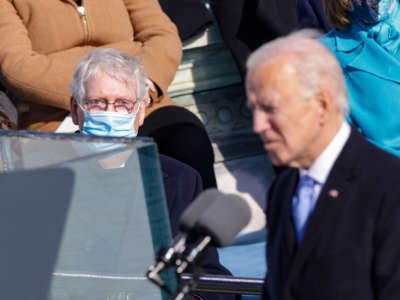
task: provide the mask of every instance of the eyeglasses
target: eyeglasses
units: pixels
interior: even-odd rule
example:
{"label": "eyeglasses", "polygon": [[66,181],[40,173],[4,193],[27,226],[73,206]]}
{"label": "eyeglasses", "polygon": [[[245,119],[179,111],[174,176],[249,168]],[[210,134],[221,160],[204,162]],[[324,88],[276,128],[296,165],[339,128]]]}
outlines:
{"label": "eyeglasses", "polygon": [[140,101],[133,101],[125,99],[118,99],[113,102],[109,102],[108,100],[101,98],[96,99],[85,99],[82,104],[84,109],[90,112],[102,112],[108,110],[109,105],[113,106],[115,112],[128,114],[137,113],[139,109],[140,105]]}

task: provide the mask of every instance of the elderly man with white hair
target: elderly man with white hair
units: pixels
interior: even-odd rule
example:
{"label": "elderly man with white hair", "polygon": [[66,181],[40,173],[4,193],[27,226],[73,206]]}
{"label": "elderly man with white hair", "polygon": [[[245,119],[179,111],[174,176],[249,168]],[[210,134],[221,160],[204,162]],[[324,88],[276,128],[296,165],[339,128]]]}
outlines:
{"label": "elderly man with white hair", "polygon": [[268,235],[267,250],[268,272],[265,283],[265,299],[276,300],[347,300],[360,299],[367,300],[400,299],[400,159],[379,149],[365,140],[358,131],[346,122],[344,114],[348,109],[346,87],[341,68],[333,55],[308,32],[298,32],[266,44],[251,55],[248,61],[247,92],[249,106],[253,112],[254,131],[260,136],[272,164],[288,166],[276,179],[270,190],[267,207]]}
{"label": "elderly man with white hair", "polygon": [[[79,125],[81,134],[97,136],[126,137],[136,137],[139,128],[143,123],[148,99],[147,86],[147,80],[137,59],[130,55],[115,49],[97,49],[85,56],[75,69],[73,81],[70,86],[72,94],[71,101],[71,116],[75,124]],[[199,173],[189,166],[165,155],[160,155],[160,162],[172,233],[175,236],[179,231],[179,218],[184,210],[202,190],[202,181]],[[214,247],[210,247],[204,252],[203,267],[207,273],[225,275],[230,274],[219,262],[218,254]],[[224,296],[213,294],[201,295],[207,299],[233,299],[233,296]]]}
{"label": "elderly man with white hair", "polygon": [[71,116],[75,124],[78,125],[83,134],[102,136],[125,137],[136,137],[139,128],[143,123],[148,98],[149,100],[147,81],[140,64],[136,59],[127,53],[123,53],[115,49],[99,49],[91,52],[78,63],[74,71],[74,76],[73,81],[70,86],[71,90]]}

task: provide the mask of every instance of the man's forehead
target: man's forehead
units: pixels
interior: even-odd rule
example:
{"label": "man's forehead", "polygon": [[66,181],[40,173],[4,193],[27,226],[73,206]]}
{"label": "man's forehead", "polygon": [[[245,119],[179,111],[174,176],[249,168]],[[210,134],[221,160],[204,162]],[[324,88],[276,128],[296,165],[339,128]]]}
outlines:
{"label": "man's forehead", "polygon": [[264,63],[255,68],[254,75],[261,81],[269,80],[272,81],[276,81],[287,80],[296,75],[296,70],[294,66],[294,57],[286,55],[285,56],[279,57],[272,60]]}
{"label": "man's forehead", "polygon": [[299,82],[296,70],[291,59],[285,58],[277,59],[273,61],[259,66],[250,72],[250,83],[249,81],[250,88],[253,92],[262,93],[266,93],[273,98],[277,98],[281,93],[292,92],[296,90],[299,86]]}
{"label": "man's forehead", "polygon": [[134,75],[129,78],[125,76],[118,76],[116,75],[118,71],[113,71],[116,73],[112,74],[108,72],[103,71],[102,69],[98,69],[98,71],[89,79],[87,83],[91,83],[91,84],[100,82],[109,81],[115,81],[123,84],[130,87],[135,88],[136,88],[136,79]]}

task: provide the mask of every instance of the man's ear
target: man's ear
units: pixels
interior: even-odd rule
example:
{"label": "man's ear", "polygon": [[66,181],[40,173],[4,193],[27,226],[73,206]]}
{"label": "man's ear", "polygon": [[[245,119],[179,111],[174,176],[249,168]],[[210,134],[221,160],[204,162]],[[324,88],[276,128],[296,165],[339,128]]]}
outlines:
{"label": "man's ear", "polygon": [[78,110],[78,105],[76,101],[72,96],[70,99],[70,112],[72,120],[75,125],[79,125]]}
{"label": "man's ear", "polygon": [[331,113],[335,106],[334,99],[332,94],[329,90],[323,89],[316,93],[316,101],[320,115],[320,119],[323,123]]}
{"label": "man's ear", "polygon": [[146,110],[147,105],[146,100],[143,100],[140,106],[140,108],[137,115],[138,123],[138,125],[139,127],[143,125],[145,116]]}

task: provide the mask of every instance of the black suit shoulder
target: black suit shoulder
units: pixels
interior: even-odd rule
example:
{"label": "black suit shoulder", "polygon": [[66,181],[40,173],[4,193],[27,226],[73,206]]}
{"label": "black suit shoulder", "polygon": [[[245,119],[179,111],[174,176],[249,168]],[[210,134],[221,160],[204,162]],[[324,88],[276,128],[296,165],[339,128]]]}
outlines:
{"label": "black suit shoulder", "polygon": [[359,185],[365,187],[366,190],[379,189],[382,191],[389,189],[390,190],[399,190],[400,186],[398,183],[400,178],[400,158],[379,148],[368,141],[354,128],[352,128],[352,132],[350,137],[336,163],[337,168],[332,170],[332,175],[340,178],[339,176],[344,173],[341,169],[347,168],[354,169],[355,182]]}
{"label": "black suit shoulder", "polygon": [[160,160],[161,168],[163,175],[167,178],[175,180],[185,180],[193,183],[200,184],[199,189],[203,188],[202,187],[201,177],[197,171],[188,165],[175,159],[165,155],[160,154]]}
{"label": "black suit shoulder", "polygon": [[365,149],[362,154],[364,157],[364,161],[369,164],[369,169],[376,171],[375,177],[379,178],[388,182],[392,182],[392,179],[397,179],[397,182],[400,177],[399,173],[400,167],[400,159],[396,156],[377,147],[364,139],[363,143],[367,145],[364,146]]}
{"label": "black suit shoulder", "polygon": [[163,179],[165,195],[166,197],[168,210],[171,222],[171,229],[174,236],[179,232],[179,225],[178,221],[180,216],[195,198],[202,190],[202,181],[200,175],[196,170],[185,164],[170,157],[160,154],[160,162]]}

